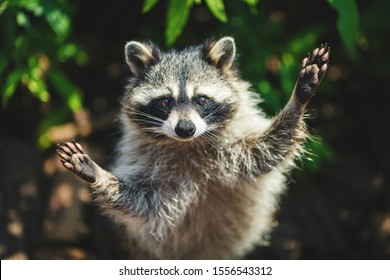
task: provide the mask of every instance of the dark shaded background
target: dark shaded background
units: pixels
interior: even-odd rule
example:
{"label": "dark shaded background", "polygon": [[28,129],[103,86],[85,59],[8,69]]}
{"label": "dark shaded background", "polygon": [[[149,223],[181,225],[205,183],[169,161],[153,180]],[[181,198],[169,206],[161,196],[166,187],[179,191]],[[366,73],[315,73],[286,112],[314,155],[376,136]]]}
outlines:
{"label": "dark shaded background", "polygon": [[[254,59],[263,66],[268,59],[252,49],[261,48],[274,49],[275,54],[282,54],[286,37],[302,36],[306,33],[319,31],[317,44],[326,41],[332,46],[332,64],[318,94],[309,106],[310,117],[308,124],[314,135],[319,135],[331,152],[316,159],[316,168],[305,161],[290,177],[289,190],[283,198],[269,247],[257,248],[248,258],[289,259],[390,259],[390,251],[389,124],[388,108],[389,48],[388,32],[390,23],[386,1],[358,1],[361,22],[360,29],[366,42],[360,42],[356,56],[352,56],[345,50],[335,26],[337,14],[325,1],[303,1],[260,1],[257,17],[250,14],[249,9],[239,1],[225,1],[230,23],[224,25],[215,20],[204,6],[194,6],[188,25],[174,47],[181,49],[186,45],[197,44],[211,36],[231,35],[235,37],[244,78],[253,81],[258,74],[255,66],[252,70],[244,68]],[[60,166],[53,147],[43,152],[37,149],[35,143],[35,130],[45,108],[21,88],[0,113],[0,211],[0,258],[69,259],[102,258],[121,258],[120,249],[110,221],[101,216],[97,207],[91,203],[87,186]],[[72,38],[86,49],[90,60],[83,67],[70,63],[65,66],[67,74],[83,89],[85,110],[73,116],[58,131],[77,130],[77,137],[88,149],[93,158],[103,166],[108,166],[115,142],[118,137],[115,121],[118,104],[128,72],[124,64],[123,47],[125,42],[134,39],[144,40],[150,39],[164,47],[165,5],[160,2],[149,14],[141,14],[142,2],[122,0],[112,3],[98,0],[76,2]],[[271,82],[278,81],[278,74],[264,73]],[[276,109],[263,104],[263,109],[272,115]],[[276,20],[280,24],[271,24]]]}

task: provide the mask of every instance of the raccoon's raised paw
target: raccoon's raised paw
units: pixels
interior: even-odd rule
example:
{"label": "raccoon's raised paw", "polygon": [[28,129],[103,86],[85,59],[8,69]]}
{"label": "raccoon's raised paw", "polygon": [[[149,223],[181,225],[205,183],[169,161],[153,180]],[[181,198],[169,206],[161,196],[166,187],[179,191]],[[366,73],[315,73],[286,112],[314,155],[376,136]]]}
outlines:
{"label": "raccoon's raised paw", "polygon": [[297,98],[301,103],[306,104],[315,93],[316,89],[327,70],[329,59],[330,53],[330,48],[327,44],[319,46],[321,48],[317,48],[302,61],[301,70],[298,77],[296,92],[295,93]]}
{"label": "raccoon's raised paw", "polygon": [[90,158],[84,151],[81,145],[73,140],[70,142],[64,142],[62,141],[57,144],[57,152],[64,167],[71,171],[87,182],[92,183],[96,181],[96,168],[94,162]]}

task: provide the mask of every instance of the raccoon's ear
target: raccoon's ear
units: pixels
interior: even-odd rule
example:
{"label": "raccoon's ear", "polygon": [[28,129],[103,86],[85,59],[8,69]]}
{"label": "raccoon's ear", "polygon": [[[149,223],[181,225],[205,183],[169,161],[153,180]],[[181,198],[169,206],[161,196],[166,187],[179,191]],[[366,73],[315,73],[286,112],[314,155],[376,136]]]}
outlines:
{"label": "raccoon's ear", "polygon": [[224,37],[217,41],[209,41],[205,43],[204,48],[204,56],[206,60],[211,64],[225,72],[231,68],[234,62],[236,51],[235,43],[233,37]]}
{"label": "raccoon's ear", "polygon": [[160,52],[156,46],[151,43],[143,43],[135,41],[129,41],[125,46],[125,55],[126,61],[133,75],[139,76],[150,66],[155,63],[159,60]]}

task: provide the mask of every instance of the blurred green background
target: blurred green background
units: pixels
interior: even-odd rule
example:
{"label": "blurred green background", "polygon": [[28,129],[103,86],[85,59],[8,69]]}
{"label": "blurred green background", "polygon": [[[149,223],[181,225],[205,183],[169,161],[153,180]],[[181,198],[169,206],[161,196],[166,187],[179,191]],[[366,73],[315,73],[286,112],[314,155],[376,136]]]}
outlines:
{"label": "blurred green background", "polygon": [[309,117],[307,121],[314,138],[306,144],[312,154],[298,163],[299,168],[289,176],[289,191],[282,199],[269,246],[257,249],[246,258],[297,259],[390,259],[390,196],[389,181],[390,165],[387,85],[390,65],[385,50],[389,50],[390,2],[385,0],[362,1],[354,0],[276,0],[118,0],[114,1],[36,0],[0,0],[0,246],[0,258],[57,259],[120,258],[121,254],[111,225],[91,202],[87,186],[63,169],[55,155],[55,143],[61,140],[77,138],[100,165],[107,167],[118,135],[115,119],[128,72],[123,56],[124,43],[130,40],[152,40],[164,49],[173,47],[179,49],[202,42],[209,37],[234,36],[239,54],[238,60],[243,78],[250,81],[263,100],[261,107],[270,117],[280,110],[288,100],[296,78],[301,60],[310,51],[326,41],[331,47],[331,61],[328,73],[308,108]]}

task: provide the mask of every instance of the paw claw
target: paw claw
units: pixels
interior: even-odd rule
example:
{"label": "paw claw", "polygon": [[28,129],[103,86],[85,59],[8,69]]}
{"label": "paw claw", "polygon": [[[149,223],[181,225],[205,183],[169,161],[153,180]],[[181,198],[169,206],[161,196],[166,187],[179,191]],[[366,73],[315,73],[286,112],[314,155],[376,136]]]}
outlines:
{"label": "paw claw", "polygon": [[74,144],[79,151],[80,153],[85,154],[85,153],[82,147],[79,143],[75,142],[74,143]]}
{"label": "paw claw", "polygon": [[325,50],[324,48],[321,48],[318,53],[319,56],[322,56]]}
{"label": "paw claw", "polygon": [[312,54],[312,58],[316,57],[319,53],[320,49],[318,48],[317,48],[313,50]]}
{"label": "paw claw", "polygon": [[329,60],[329,54],[330,48],[328,48],[322,57],[322,60],[325,62]]}
{"label": "paw claw", "polygon": [[70,156],[72,155],[72,151],[66,146],[65,145],[58,148],[62,149],[61,150],[61,151]]}
{"label": "paw claw", "polygon": [[302,62],[301,68],[304,69],[307,65],[309,61],[309,57],[305,58],[304,58]]}
{"label": "paw claw", "polygon": [[63,162],[64,167],[65,167],[70,170],[73,171],[74,169],[74,167],[71,163],[67,162]]}
{"label": "paw claw", "polygon": [[67,147],[74,153],[77,153],[77,149],[76,148],[73,144],[74,143],[68,142],[66,142]]}
{"label": "paw claw", "polygon": [[67,161],[71,158],[70,157],[68,154],[64,153],[61,151],[57,149],[57,152],[61,159],[63,159],[63,160]]}

